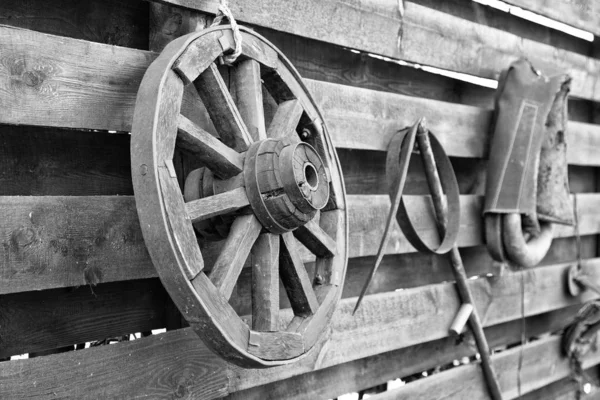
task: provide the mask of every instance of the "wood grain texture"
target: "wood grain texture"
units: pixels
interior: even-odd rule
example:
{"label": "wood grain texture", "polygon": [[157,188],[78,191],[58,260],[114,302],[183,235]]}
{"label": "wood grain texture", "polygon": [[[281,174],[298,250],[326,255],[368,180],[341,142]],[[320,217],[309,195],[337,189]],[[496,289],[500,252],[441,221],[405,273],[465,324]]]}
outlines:
{"label": "wood grain texture", "polygon": [[[0,47],[4,48],[0,63],[0,97],[3,110],[2,122],[19,124],[128,131],[131,125],[136,93],[144,73],[150,63],[155,57],[154,53],[47,35],[32,31],[9,27],[1,27]],[[110,77],[105,73],[111,69]]]}
{"label": "wood grain texture", "polygon": [[507,12],[482,4],[468,0],[448,0],[441,2],[434,0],[413,0],[412,2],[482,25],[508,32],[523,38],[542,43],[558,48],[563,49],[585,55],[591,55],[592,43],[569,34],[526,19],[517,13]]}
{"label": "wood grain texture", "polygon": [[319,304],[310,279],[298,251],[298,247],[292,233],[285,233],[281,236],[279,265],[280,271],[280,276],[294,312],[296,316],[306,317],[317,312]]}
{"label": "wood grain texture", "polygon": [[209,276],[212,282],[225,299],[229,299],[241,271],[262,228],[262,226],[256,217],[252,214],[238,217],[233,223],[229,234],[225,242],[224,248],[218,257]]}
{"label": "wood grain texture", "polygon": [[592,391],[588,394],[582,394],[579,398],[577,393],[580,389],[578,382],[571,377],[569,377],[545,386],[537,390],[528,393],[522,397],[522,400],[538,400],[542,399],[547,400],[597,400],[600,396],[597,388],[599,384],[598,378],[598,366],[595,366],[588,369],[584,372],[587,377],[590,377],[590,382],[592,385]]}
{"label": "wood grain texture", "polygon": [[191,201],[186,204],[185,208],[188,216],[191,221],[195,222],[208,219],[220,215],[228,214],[249,205],[249,201],[244,188],[237,188],[232,190],[221,193],[211,196]]}
{"label": "wood grain texture", "polygon": [[256,27],[257,32],[265,37],[282,51],[300,73],[304,79],[316,80],[381,91],[452,102],[459,102],[463,84],[453,79],[369,56],[364,53],[357,53],[333,44],[266,28]]}
{"label": "wood grain texture", "polygon": [[167,44],[173,40],[188,33],[204,29],[210,25],[212,18],[204,14],[188,10],[159,3],[149,3],[149,50],[156,52],[162,51]]}
{"label": "wood grain texture", "polygon": [[309,250],[314,254],[320,257],[329,257],[334,256],[337,252],[337,242],[323,230],[315,220],[312,220],[294,231],[294,236]]}
{"label": "wood grain texture", "polygon": [[[475,364],[470,364],[439,373],[425,379],[410,383],[398,389],[370,397],[376,400],[386,400],[408,398],[417,400],[450,399],[485,398],[487,391],[480,376],[479,366]],[[523,361],[521,373],[521,394],[527,393],[561,379],[568,377],[571,373],[570,362],[562,353],[559,336],[553,336],[525,345],[523,351]],[[519,364],[520,348],[516,347],[492,357],[498,373],[499,381],[502,387],[503,397],[508,400],[518,398],[517,377],[517,369]],[[583,363],[584,369],[600,363],[600,352],[595,352],[585,357]],[[446,389],[450,386],[455,389],[450,392]],[[462,382],[458,386],[455,382]]]}
{"label": "wood grain texture", "polygon": [[[140,393],[152,393],[162,379],[162,373],[179,377],[190,373],[190,366],[195,365],[194,379],[185,381],[189,392],[203,391],[205,398],[218,397],[230,392],[246,389],[298,375],[398,349],[447,337],[447,329],[459,304],[453,284],[446,283],[402,291],[368,296],[355,317],[351,316],[355,299],[343,300],[333,318],[331,340],[323,347],[317,348],[301,361],[291,365],[259,371],[231,367],[228,372],[220,368],[225,364],[205,349],[190,329],[179,330],[129,343],[120,344],[97,349],[52,356],[47,359],[54,367],[36,360],[26,360],[0,364],[0,374],[3,391],[10,394],[27,393],[33,397],[37,393],[44,393],[57,382],[66,382],[58,391],[72,391],[85,386],[90,394],[113,390],[117,386],[123,391],[136,390]],[[484,316],[484,325],[489,326],[520,319],[521,305],[519,283],[523,280],[526,285],[525,315],[532,316],[556,310],[590,300],[591,296],[575,299],[564,294],[564,278],[568,265],[560,265],[507,274],[499,278],[470,281],[478,307]],[[180,378],[172,378],[161,390],[173,390]],[[600,274],[600,261],[596,258],[593,262],[594,273]],[[215,388],[216,382],[223,382],[228,377],[230,382]],[[140,387],[140,376],[144,377],[145,387]],[[109,362],[113,367],[107,370],[102,366]],[[213,366],[204,373],[202,365]],[[158,368],[150,373],[144,368]],[[113,381],[113,385],[105,385],[108,380]],[[70,368],[80,363],[79,368]],[[32,384],[35,375],[36,387]]]}
{"label": "wood grain texture", "polygon": [[[469,340],[457,342],[454,337],[450,337],[380,354],[295,376],[230,394],[226,399],[235,400],[274,400],[282,398],[297,400],[309,398],[334,398],[343,394],[355,392],[430,369],[450,364],[455,360],[474,355],[476,350],[471,345]],[[569,324],[573,319],[578,306],[574,306],[552,312],[526,318],[526,337],[537,336],[549,331],[557,331]],[[519,342],[521,337],[521,322],[517,320],[489,327],[485,331],[491,347],[496,348]]]}
{"label": "wood grain texture", "polygon": [[192,152],[201,162],[208,167],[219,177],[223,179],[229,178],[242,172],[243,164],[243,156],[224,144],[205,130],[182,115],[179,115],[177,142],[180,147]]}
{"label": "wood grain texture", "polygon": [[[278,367],[257,373],[253,371],[236,370],[239,375],[234,387],[239,390],[350,361],[446,337],[454,315],[460,303],[454,286],[451,282],[395,292],[367,296],[356,314],[352,315],[356,298],[342,300],[333,318],[331,339],[317,354],[313,353],[313,362],[308,360],[283,368]],[[507,274],[500,277],[472,280],[470,284],[476,306],[482,317],[483,325],[487,327],[521,318],[521,281],[525,281],[525,316],[532,316],[587,301],[590,297],[575,299],[564,292],[566,264]],[[599,272],[598,264],[594,264],[594,273]]]}
{"label": "wood grain texture", "polygon": [[[125,196],[109,197],[20,197],[0,197],[0,207],[6,211],[6,218],[0,228],[0,236],[5,244],[0,249],[0,293],[8,293],[64,287],[95,283],[155,277],[156,273],[148,255],[142,236],[133,197]],[[351,258],[375,255],[382,233],[383,220],[390,206],[388,196],[381,195],[369,196],[354,195],[348,197],[350,231],[349,252]],[[462,210],[461,232],[458,244],[463,247],[482,245],[480,213],[482,199],[478,196],[461,196]],[[596,210],[600,201],[597,194],[580,194],[578,200],[581,235],[590,235],[600,232],[600,222]],[[425,240],[437,240],[434,222],[424,211],[429,207],[427,198],[420,196],[407,196],[407,208],[424,216],[414,223]],[[402,254],[414,251],[394,222],[387,254]],[[203,247],[203,256],[209,268],[213,263],[222,248],[215,245]],[[557,229],[557,237],[569,237],[574,235],[572,227],[561,227]],[[307,250],[301,250],[300,255],[305,263],[315,260]]]}
{"label": "wood grain texture", "polygon": [[[152,53],[56,37],[9,27],[0,27],[0,45],[3,49],[2,62],[4,68],[0,68],[0,97],[4,111],[0,117],[0,122],[5,123],[126,131],[130,130],[136,93],[144,71],[156,55]],[[396,131],[414,123],[418,117],[425,116],[431,129],[439,139],[450,156],[485,158],[489,144],[487,134],[492,112],[484,109],[328,83],[304,80],[326,118],[335,147],[386,151],[389,140]],[[567,139],[569,163],[581,165],[599,165],[600,161],[595,155],[600,149],[600,128],[593,124],[571,122]],[[116,57],[122,61],[116,65],[109,60]]]}
{"label": "wood grain texture", "polygon": [[278,327],[278,316],[280,305],[279,294],[280,285],[279,276],[279,262],[280,240],[278,235],[266,233],[259,236],[251,252],[252,276],[251,280],[252,302],[252,329],[256,331],[276,331]]}
{"label": "wood grain texture", "polygon": [[81,286],[77,288],[59,289],[4,295],[0,297],[0,357],[46,350],[132,333],[148,331],[165,327],[165,306],[168,296],[158,279],[147,279],[87,286]]}
{"label": "wood grain texture", "polygon": [[156,273],[148,255],[141,232],[133,197],[128,196],[110,197],[17,197],[0,197],[0,205],[6,212],[0,231],[3,244],[0,271],[1,293],[7,293],[92,284],[123,280],[155,277]]}
{"label": "wood grain texture", "polygon": [[261,67],[259,63],[252,59],[246,59],[238,62],[232,74],[232,88],[235,95],[235,100],[237,107],[244,122],[249,131],[250,135],[254,141],[267,139],[265,124],[263,105],[261,75]]}
{"label": "wood grain texture", "polygon": [[[455,280],[447,257],[417,253],[403,253],[386,255],[371,285],[369,293],[380,293],[446,282]],[[459,249],[469,277],[502,275],[506,271],[491,259],[485,245]],[[358,296],[375,260],[375,256],[349,258],[347,272],[344,282],[342,298],[346,298]],[[577,259],[575,237],[554,239],[552,246],[540,266],[545,266],[573,262]],[[249,269],[244,269],[238,281],[236,289],[230,301],[232,305],[240,315],[251,314],[251,309],[248,300],[251,296],[251,283],[252,277]],[[591,258],[596,257],[596,235],[582,236],[582,258]],[[289,301],[282,285],[279,300],[281,308],[289,308]],[[306,264],[309,276],[314,276],[314,263]]]}
{"label": "wood grain texture", "polygon": [[[449,156],[486,158],[489,145],[489,138],[487,134],[491,121],[492,111],[475,107],[437,101],[338,85],[334,84],[307,80],[306,84],[323,112],[336,147],[355,149],[386,151],[390,140],[397,131],[414,124],[418,118],[425,117],[429,128],[440,141]],[[587,164],[590,159],[590,165],[596,165],[592,155],[598,145],[599,129],[595,124],[571,122],[567,133],[568,153],[568,162],[576,164]]]}
{"label": "wood grain texture", "polygon": [[[375,54],[487,78],[496,79],[503,68],[516,58],[526,56],[543,69],[569,69],[574,77],[572,92],[575,96],[590,99],[600,99],[600,90],[596,86],[600,62],[573,52],[555,49],[551,46],[528,39],[523,39],[513,34],[470,21],[410,2],[404,2],[403,17],[398,8],[398,3],[377,1],[323,1],[313,0],[291,5],[284,0],[265,3],[257,2],[249,5],[239,0],[230,2],[230,8],[240,21]],[[168,3],[211,13],[216,13],[218,3],[214,1],[198,2],[191,0],[168,0]],[[270,11],[268,16],[263,13],[266,6]],[[423,42],[428,44],[424,49]]]}
{"label": "wood grain texture", "polygon": [[77,0],[48,0],[43,2],[35,1],[4,0],[0,6],[0,24],[29,29],[41,32],[112,45],[142,49],[148,49],[148,6],[144,1],[138,0],[129,1],[111,0],[89,0],[84,2]]}
{"label": "wood grain texture", "polygon": [[523,8],[586,31],[592,32],[596,35],[600,35],[600,4],[592,0],[575,0],[571,1],[551,0],[506,0],[507,3]]}
{"label": "wood grain texture", "polygon": [[27,396],[41,398],[46,398],[50,395],[55,397],[88,399],[95,398],[121,398],[145,396],[152,398],[214,398],[224,396],[227,392],[228,379],[225,364],[206,348],[194,332],[188,328],[133,341],[28,360],[0,363],[0,387],[4,397],[11,398],[22,398]]}
{"label": "wood grain texture", "polygon": [[228,88],[214,62],[207,69],[206,68],[194,82],[194,84],[205,106],[216,129],[224,143],[240,152],[247,150],[248,146],[252,142],[252,138],[232,98]]}
{"label": "wood grain texture", "polygon": [[299,122],[303,112],[303,108],[298,100],[294,99],[285,101],[278,105],[272,120],[268,128],[267,135],[270,138],[281,138],[289,136],[295,133],[295,130]]}

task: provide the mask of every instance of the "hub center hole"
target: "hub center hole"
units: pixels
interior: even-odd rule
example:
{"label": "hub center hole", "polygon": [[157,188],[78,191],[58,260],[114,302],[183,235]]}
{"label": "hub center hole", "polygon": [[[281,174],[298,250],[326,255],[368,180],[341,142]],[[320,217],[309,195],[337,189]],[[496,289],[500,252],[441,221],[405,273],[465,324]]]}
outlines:
{"label": "hub center hole", "polygon": [[308,163],[306,163],[304,167],[304,173],[306,182],[310,188],[311,190],[315,190],[318,186],[319,181],[317,172],[315,168],[312,164]]}

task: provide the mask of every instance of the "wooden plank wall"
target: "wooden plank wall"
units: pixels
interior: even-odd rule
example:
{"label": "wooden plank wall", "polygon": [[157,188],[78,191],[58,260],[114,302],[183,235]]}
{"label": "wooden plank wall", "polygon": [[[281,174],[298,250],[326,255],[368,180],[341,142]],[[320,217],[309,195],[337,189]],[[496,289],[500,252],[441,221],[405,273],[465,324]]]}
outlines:
{"label": "wooden plank wall", "polygon": [[[3,215],[0,232],[0,359],[29,352],[31,358],[0,362],[0,398],[112,398],[116,397],[270,399],[326,399],[441,368],[476,353],[469,335],[458,341],[446,331],[459,304],[446,258],[415,253],[396,225],[382,266],[358,314],[350,313],[375,255],[389,205],[385,175],[385,149],[392,134],[424,115],[451,157],[461,188],[462,217],[459,243],[471,284],[506,399],[517,398],[519,375],[523,399],[574,399],[577,388],[570,377],[569,362],[559,353],[559,331],[572,321],[580,305],[595,296],[570,297],[565,290],[565,273],[577,258],[574,228],[561,227],[551,249],[540,266],[524,271],[503,270],[493,263],[482,242],[480,174],[485,173],[493,89],[398,63],[393,58],[493,80],[516,57],[527,55],[545,70],[568,70],[574,77],[568,134],[571,192],[577,197],[582,249],[586,272],[600,278],[600,217],[599,156],[600,61],[597,45],[467,0],[368,1],[364,0],[230,0],[233,14],[278,46],[300,72],[323,111],[339,153],[348,192],[350,224],[350,258],[342,302],[335,313],[327,341],[294,365],[258,371],[232,367],[210,352],[184,324],[157,277],[141,236],[130,177],[129,134],[136,92],[143,73],[167,41],[208,24],[219,3],[215,0],[162,0],[156,3],[137,0],[3,0],[0,4],[0,205]],[[486,398],[477,362],[433,374],[374,398],[447,399]],[[598,11],[593,1],[514,1],[509,2],[597,34]],[[428,210],[423,174],[415,163],[407,185],[410,210]],[[166,327],[168,332],[106,346],[66,352],[72,345]],[[248,313],[250,274],[245,270],[231,300],[238,313]],[[588,376],[597,376],[600,353],[592,353],[584,362]],[[433,221],[424,219],[418,227],[424,236],[435,237]],[[588,398],[599,398],[597,379]],[[523,335],[530,340],[522,349],[518,346]]]}

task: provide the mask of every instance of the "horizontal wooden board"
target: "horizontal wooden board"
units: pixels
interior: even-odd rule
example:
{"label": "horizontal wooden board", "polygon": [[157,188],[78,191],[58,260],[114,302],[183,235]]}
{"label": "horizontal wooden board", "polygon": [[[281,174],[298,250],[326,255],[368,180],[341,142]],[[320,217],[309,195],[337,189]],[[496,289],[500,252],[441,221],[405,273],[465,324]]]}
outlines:
{"label": "horizontal wooden board", "polygon": [[132,333],[148,331],[165,327],[165,310],[168,296],[158,279],[148,279],[104,284],[95,286],[82,286],[77,288],[59,289],[4,295],[0,296],[0,358],[18,354],[35,352]]}
{"label": "horizontal wooden board", "polygon": [[[331,330],[331,339],[324,346],[316,348],[302,360],[291,365],[263,370],[249,370],[228,366],[219,358],[207,350],[189,328],[166,333],[128,343],[50,356],[40,359],[14,361],[0,364],[0,388],[11,397],[19,398],[25,392],[31,397],[38,397],[54,390],[58,396],[78,397],[83,392],[90,396],[111,397],[118,388],[122,395],[128,393],[167,396],[178,392],[204,398],[215,398],[227,393],[262,385],[308,372],[447,337],[449,325],[458,306],[458,298],[453,284],[447,283],[365,297],[362,307],[352,316],[355,298],[343,300],[334,315]],[[568,265],[557,265],[508,274],[494,279],[481,279],[470,281],[478,309],[486,327],[518,319],[521,315],[521,281],[525,284],[525,316],[532,316],[571,306],[595,297],[587,294],[581,298],[570,298],[564,291],[564,278]],[[600,259],[589,260],[589,273],[600,275]]]}
{"label": "horizontal wooden board", "polygon": [[[0,226],[0,235],[3,245],[0,249],[0,293],[9,293],[154,277],[156,273],[148,255],[139,225],[134,197],[128,196],[61,197],[57,196],[23,197],[0,197],[0,206],[6,213],[6,218]],[[350,257],[362,257],[376,254],[390,203],[387,195],[355,195],[348,198],[350,234],[349,239]],[[481,207],[482,196],[461,195],[461,231],[458,242],[461,247],[482,245]],[[424,239],[434,244],[439,238],[429,208],[429,198],[425,196],[406,196],[407,210],[421,217],[413,222]],[[596,211],[600,202],[600,194],[579,194],[578,199],[581,235],[590,235],[600,232],[600,216]],[[390,254],[410,253],[415,251],[394,222],[386,252]],[[574,227],[557,226],[554,237],[568,237],[574,235]],[[208,266],[219,246],[208,248],[205,253]],[[313,260],[308,253],[304,253],[304,260],[308,262]]]}
{"label": "horizontal wooden board", "polygon": [[[459,360],[464,357],[472,357],[477,352],[470,341],[457,341],[453,336],[419,345],[388,352],[315,371],[233,393],[226,398],[233,400],[275,400],[284,398],[290,400],[334,398],[346,393],[357,392],[399,378],[403,378],[439,367],[445,368],[455,360]],[[562,329],[572,321],[579,306],[572,306],[560,310],[527,318],[524,336],[528,338]],[[491,349],[521,342],[522,321],[517,320],[489,327],[484,330]]]}
{"label": "horizontal wooden board", "polygon": [[[0,117],[0,123],[19,124],[124,131],[130,131],[136,93],[145,69],[155,57],[154,53],[53,36],[10,27],[0,27],[0,45],[3,49],[4,68],[0,68],[0,105],[4,110]],[[489,130],[491,112],[480,108],[406,96],[335,84],[306,80],[307,85],[324,113],[336,147],[385,151],[393,134],[423,116],[427,118],[429,127],[438,136],[449,156],[485,158],[487,153],[488,136],[483,134]],[[582,165],[600,165],[600,160],[596,155],[600,148],[600,129],[598,125],[572,122],[568,136],[570,163]]]}
{"label": "horizontal wooden board", "polygon": [[[366,52],[496,80],[501,70],[518,57],[526,56],[537,64],[539,68],[549,70],[561,69],[570,71],[574,78],[572,93],[578,97],[596,100],[600,99],[600,87],[597,83],[599,78],[600,61],[528,39],[524,39],[511,33],[483,25],[410,2],[357,1],[313,0],[291,4],[284,0],[257,1],[250,4],[241,0],[229,2],[233,14],[241,21]],[[166,0],[167,3],[216,14],[218,2],[214,0],[201,2],[190,0]],[[268,8],[269,14],[263,13]]]}
{"label": "horizontal wooden board", "polygon": [[430,73],[423,70],[369,56],[363,53],[352,52],[345,48],[321,41],[298,36],[275,30],[254,26],[255,30],[281,50],[299,72],[303,78],[406,95],[452,102],[460,102],[462,85],[467,83],[444,76]]}
{"label": "horizontal wooden board", "polygon": [[0,4],[0,24],[36,30],[36,31],[120,46],[148,49],[148,4],[141,0],[122,1],[118,0],[51,0],[37,1],[3,0]]}
{"label": "horizontal wooden board", "polygon": [[[397,131],[415,123],[418,118],[425,117],[427,125],[440,141],[449,156],[487,158],[489,143],[488,133],[493,111],[481,108],[412,97],[316,81],[306,80],[306,84],[324,113],[336,147],[356,149],[386,151],[390,140]],[[569,163],[584,165],[598,165],[600,161],[595,155],[600,145],[600,127],[594,124],[575,122],[569,122],[567,135]]]}
{"label": "horizontal wooden board", "polygon": [[584,371],[587,378],[590,378],[588,382],[592,384],[592,391],[588,394],[582,393],[579,397],[577,392],[581,389],[579,383],[572,377],[568,377],[522,396],[521,400],[592,400],[592,399],[596,400],[600,399],[600,380],[599,378],[600,366],[594,366]]}
{"label": "horizontal wooden board", "polygon": [[[520,364],[519,359],[522,355],[520,394],[525,394],[540,388],[569,376],[571,372],[570,361],[562,353],[559,336],[553,336],[524,345],[522,353],[519,347],[491,356],[503,394],[504,399],[509,400],[519,398],[518,369]],[[487,392],[480,368],[477,364],[470,364],[432,375],[433,376],[413,382],[395,390],[372,396],[373,400],[385,400],[400,399],[431,400],[446,399],[450,400],[487,398]],[[600,352],[593,352],[584,358],[583,365],[585,369],[600,363]],[[453,390],[447,390],[451,386]]]}
{"label": "horizontal wooden board", "polygon": [[574,0],[570,1],[558,0],[503,0],[507,3],[529,10],[547,17],[595,34],[600,36],[600,4],[593,0]]}
{"label": "horizontal wooden board", "polygon": [[56,355],[27,360],[13,361],[0,363],[0,392],[7,398],[17,399],[26,397],[43,399],[53,397],[84,399],[145,397],[152,398],[191,398],[208,399],[221,397],[227,393],[228,376],[225,363],[201,344],[195,333],[188,328],[129,342],[125,342]]}
{"label": "horizontal wooden board", "polygon": [[142,236],[133,197],[127,196],[57,197],[37,197],[33,196],[15,197],[0,197],[0,206],[6,213],[0,228],[0,237],[3,243],[0,273],[2,289],[0,293],[7,293],[65,287],[116,281],[154,277],[156,273],[150,261]]}
{"label": "horizontal wooden board", "polygon": [[591,55],[592,43],[559,30],[553,29],[542,24],[531,21],[520,16],[500,9],[470,0],[446,0],[442,1],[432,0],[411,0],[412,2],[483,25],[509,32],[520,37],[553,46],[559,48],[585,55]]}
{"label": "horizontal wooden board", "polygon": [[[309,360],[283,368],[279,367],[260,372],[245,370],[236,370],[239,377],[236,388],[243,389],[293,376],[319,368],[323,368],[393,350],[446,337],[447,332],[459,304],[455,287],[450,282],[394,292],[377,294],[366,297],[356,314],[352,315],[355,298],[342,300],[333,318],[331,340],[314,356],[312,364]],[[565,293],[565,276],[568,266],[558,265],[538,268],[491,278],[469,281],[483,326],[490,326],[521,318],[521,282],[525,283],[525,316],[535,315],[566,307],[595,297],[586,293],[585,298],[574,299]],[[600,264],[594,259],[587,270],[592,274],[600,273]]]}

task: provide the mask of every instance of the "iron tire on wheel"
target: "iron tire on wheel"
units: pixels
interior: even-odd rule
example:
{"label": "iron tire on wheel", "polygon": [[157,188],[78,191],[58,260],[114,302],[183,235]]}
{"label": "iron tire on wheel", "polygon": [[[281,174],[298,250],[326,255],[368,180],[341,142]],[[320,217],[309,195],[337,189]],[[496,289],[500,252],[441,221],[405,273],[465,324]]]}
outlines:
{"label": "iron tire on wheel", "polygon": [[[221,26],[184,36],[170,43],[146,71],[137,96],[131,139],[132,174],[137,208],[144,240],[162,282],[184,317],[208,347],[227,360],[240,366],[255,368],[275,366],[298,360],[324,338],[328,323],[340,298],[347,261],[347,219],[345,194],[340,166],[321,113],[289,61],[272,45],[256,33],[242,28],[242,54],[228,70],[235,96],[231,94],[217,66],[219,58],[233,49],[235,42],[229,26]],[[197,183],[183,191],[173,160],[176,149],[192,154],[212,175],[214,182],[209,190],[200,190]],[[244,265],[252,269],[252,314],[250,319],[237,313],[228,302]],[[205,264],[206,252],[199,242],[194,224],[200,236],[214,218],[231,224],[218,232],[225,237],[212,265]],[[218,135],[211,134],[182,109],[184,94],[195,88],[197,100],[203,104]],[[262,98],[266,92],[277,105],[267,127]],[[279,310],[279,279],[284,285],[292,310]],[[315,260],[315,274],[310,278],[304,262]],[[197,170],[190,178],[210,176]]]}

